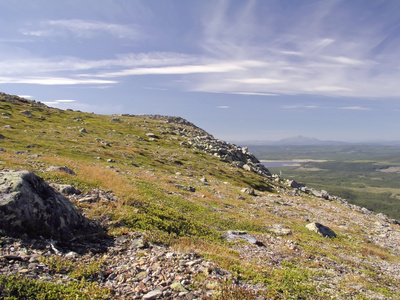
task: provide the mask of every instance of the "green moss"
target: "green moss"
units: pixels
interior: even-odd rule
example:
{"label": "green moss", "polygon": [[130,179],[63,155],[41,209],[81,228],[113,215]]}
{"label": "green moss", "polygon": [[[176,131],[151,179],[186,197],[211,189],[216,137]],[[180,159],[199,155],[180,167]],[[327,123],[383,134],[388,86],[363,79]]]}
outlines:
{"label": "green moss", "polygon": [[73,281],[66,284],[58,284],[33,280],[19,276],[8,276],[0,275],[0,297],[3,299],[13,299],[17,300],[24,299],[43,299],[47,300],[70,299],[109,299],[111,295],[110,291],[106,289],[98,287],[95,283],[84,281]]}

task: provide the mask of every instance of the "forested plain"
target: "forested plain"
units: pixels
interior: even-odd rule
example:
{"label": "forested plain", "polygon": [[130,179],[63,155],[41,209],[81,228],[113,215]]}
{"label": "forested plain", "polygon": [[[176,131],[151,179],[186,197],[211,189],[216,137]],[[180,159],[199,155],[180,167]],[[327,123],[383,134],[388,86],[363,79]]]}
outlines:
{"label": "forested plain", "polygon": [[[395,219],[400,220],[400,146],[376,145],[343,145],[305,146],[301,145],[291,146],[262,146],[258,145],[248,147],[260,160],[298,161],[295,166],[269,167],[271,173],[280,174],[285,178],[306,184],[308,187],[327,191],[331,194],[342,197],[352,203],[367,208],[376,212],[381,212]],[[264,163],[268,168],[268,162]]]}

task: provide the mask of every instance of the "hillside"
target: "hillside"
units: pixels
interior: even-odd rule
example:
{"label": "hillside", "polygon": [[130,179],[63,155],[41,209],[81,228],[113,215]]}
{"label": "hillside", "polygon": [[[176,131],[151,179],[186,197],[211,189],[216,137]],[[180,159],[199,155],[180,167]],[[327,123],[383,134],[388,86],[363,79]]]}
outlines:
{"label": "hillside", "polygon": [[[126,115],[110,116],[50,108],[40,103],[0,93],[0,173],[12,170],[30,170],[60,191],[67,186],[73,186],[76,191],[65,194],[85,216],[103,229],[103,233],[77,237],[65,242],[27,235],[19,237],[3,234],[0,238],[0,297],[13,299],[39,297],[50,299],[201,299],[394,299],[400,298],[400,227],[397,221],[351,204],[340,198],[302,186],[271,174],[248,150],[220,140],[180,117]],[[314,222],[326,226],[336,234],[326,237],[305,227]]]}

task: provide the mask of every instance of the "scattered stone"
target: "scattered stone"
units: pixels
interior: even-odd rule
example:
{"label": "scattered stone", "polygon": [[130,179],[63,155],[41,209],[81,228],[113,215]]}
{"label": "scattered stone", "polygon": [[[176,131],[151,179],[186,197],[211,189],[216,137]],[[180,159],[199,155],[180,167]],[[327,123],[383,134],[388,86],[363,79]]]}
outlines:
{"label": "scattered stone", "polygon": [[120,119],[118,117],[114,117],[110,119],[110,122],[120,122]]}
{"label": "scattered stone", "polygon": [[313,222],[306,225],[306,228],[312,231],[314,231],[323,236],[324,237],[332,238],[336,237],[336,233],[328,227],[325,226],[319,223]]}
{"label": "scattered stone", "polygon": [[234,230],[231,230],[227,231],[224,237],[227,241],[234,241],[240,239],[244,240],[250,243],[251,244],[253,244],[261,246],[262,244],[253,236],[249,234],[245,231]]}
{"label": "scattered stone", "polygon": [[291,187],[294,188],[299,189],[305,187],[305,184],[296,182],[295,180],[287,180],[286,184]]}
{"label": "scattered stone", "polygon": [[247,164],[244,164],[242,168],[247,171],[252,171],[252,167]]}
{"label": "scattered stone", "polygon": [[172,290],[176,291],[177,292],[188,292],[188,290],[184,288],[185,287],[181,284],[182,283],[178,281],[174,281],[170,286]]}
{"label": "scattered stone", "polygon": [[361,211],[363,214],[368,214],[368,215],[372,214],[372,212],[366,208],[364,206],[363,208],[362,206]]}
{"label": "scattered stone", "polygon": [[179,188],[177,189],[182,189],[192,192],[196,192],[196,189],[194,187],[190,186],[186,186],[179,184],[175,184],[175,187]]}
{"label": "scattered stone", "polygon": [[291,235],[292,233],[293,232],[289,229],[285,227],[281,224],[275,224],[268,227],[269,230],[277,235],[282,236]]}
{"label": "scattered stone", "polygon": [[240,191],[243,193],[245,193],[252,196],[256,196],[255,190],[252,188],[244,188]]}
{"label": "scattered stone", "polygon": [[25,111],[20,111],[20,113],[26,115],[27,116],[31,116],[32,114],[33,113],[29,110],[23,110]]}
{"label": "scattered stone", "polygon": [[378,213],[377,215],[376,213],[376,217],[377,217],[382,220],[386,222],[389,222],[389,220],[387,216],[388,215],[386,215],[382,213]]}
{"label": "scattered stone", "polygon": [[47,167],[46,172],[63,172],[71,175],[75,175],[75,174],[72,170],[65,166],[62,167],[58,166],[52,166],[48,168]]}
{"label": "scattered stone", "polygon": [[66,196],[74,195],[78,195],[82,193],[81,192],[80,190],[75,188],[74,186],[66,184],[50,184],[50,186],[54,188],[60,192],[62,194]]}
{"label": "scattered stone", "polygon": [[156,299],[162,295],[162,291],[160,289],[156,289],[144,295],[142,299],[145,300],[151,300]]}
{"label": "scattered stone", "polygon": [[329,199],[329,193],[327,191],[323,190],[319,191],[312,188],[310,190],[313,195],[320,198],[323,198],[327,200]]}
{"label": "scattered stone", "polygon": [[202,177],[200,180],[203,184],[203,185],[208,186],[209,185],[208,181],[206,177]]}
{"label": "scattered stone", "polygon": [[97,199],[91,196],[88,196],[81,198],[77,201],[80,203],[92,203],[96,201]]}

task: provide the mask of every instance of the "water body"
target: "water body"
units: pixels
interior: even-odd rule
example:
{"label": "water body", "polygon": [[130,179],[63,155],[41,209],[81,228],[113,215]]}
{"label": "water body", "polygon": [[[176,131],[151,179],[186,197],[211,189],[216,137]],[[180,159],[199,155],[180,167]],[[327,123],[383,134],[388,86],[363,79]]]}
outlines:
{"label": "water body", "polygon": [[300,166],[302,162],[303,164],[304,162],[305,161],[299,162],[301,161],[261,161],[264,166],[268,168],[284,167],[295,166]]}

